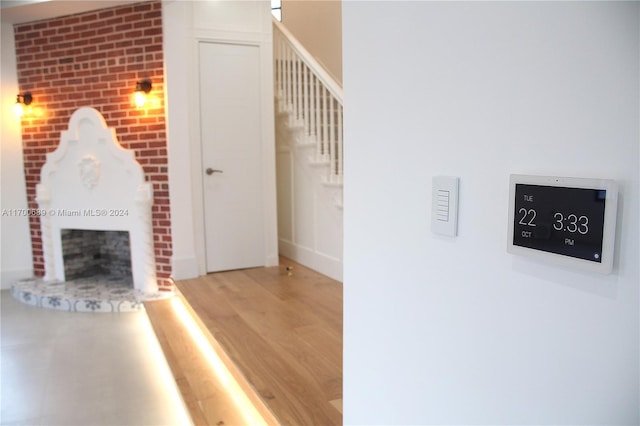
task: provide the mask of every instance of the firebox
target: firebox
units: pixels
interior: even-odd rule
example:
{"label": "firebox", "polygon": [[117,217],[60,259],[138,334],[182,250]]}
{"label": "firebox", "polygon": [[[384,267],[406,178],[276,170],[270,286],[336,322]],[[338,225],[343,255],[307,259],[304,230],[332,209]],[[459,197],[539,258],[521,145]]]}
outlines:
{"label": "firebox", "polygon": [[72,229],[61,229],[62,252],[63,258],[65,279],[68,281],[80,278],[87,278],[95,276],[106,277],[106,281],[112,281],[121,284],[132,284],[131,257],[129,235],[128,231],[103,231]]}

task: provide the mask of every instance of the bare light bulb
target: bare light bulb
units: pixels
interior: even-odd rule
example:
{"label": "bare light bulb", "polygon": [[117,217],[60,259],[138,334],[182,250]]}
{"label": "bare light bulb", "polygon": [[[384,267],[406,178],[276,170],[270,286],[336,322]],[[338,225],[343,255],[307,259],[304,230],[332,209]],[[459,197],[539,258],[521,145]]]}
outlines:
{"label": "bare light bulb", "polygon": [[14,105],[14,112],[17,118],[21,118],[24,114],[24,107],[22,103],[18,102]]}
{"label": "bare light bulb", "polygon": [[146,95],[144,92],[140,91],[135,91],[133,97],[133,102],[136,107],[140,108],[144,106],[146,102]]}

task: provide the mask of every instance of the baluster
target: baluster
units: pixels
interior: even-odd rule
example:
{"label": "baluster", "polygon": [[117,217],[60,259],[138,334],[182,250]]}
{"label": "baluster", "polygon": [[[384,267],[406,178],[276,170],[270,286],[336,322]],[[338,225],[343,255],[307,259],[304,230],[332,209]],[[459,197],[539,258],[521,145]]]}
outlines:
{"label": "baluster", "polygon": [[300,88],[299,97],[299,117],[302,122],[301,124],[304,129],[305,105],[305,73],[306,65],[300,57],[300,79],[299,84]]}
{"label": "baluster", "polygon": [[296,53],[296,81],[297,85],[296,89],[297,99],[297,104],[296,117],[298,120],[302,119],[302,105],[303,107],[302,100],[302,64],[298,55]]}
{"label": "baluster", "polygon": [[303,70],[304,70],[303,95],[303,114],[304,122],[305,138],[310,134],[309,127],[309,69],[305,63]]}
{"label": "baluster", "polygon": [[334,181],[334,178],[336,174],[336,159],[335,132],[335,113],[334,109],[335,105],[335,99],[331,95],[330,102],[330,107],[329,116],[330,120],[329,129],[330,129],[329,136],[329,143],[330,165],[330,181]]}
{"label": "baluster", "polygon": [[[279,98],[280,96],[280,75],[279,71],[280,67],[279,52],[279,46],[280,40],[276,32],[274,30],[274,65],[275,91],[275,95]],[[278,100],[278,111],[280,104],[279,99]]]}
{"label": "baluster", "polygon": [[297,116],[297,110],[296,112],[297,104],[297,96],[296,92],[297,88],[297,84],[296,80],[297,74],[297,59],[295,55],[295,51],[291,50],[290,49],[291,55],[292,76],[291,74],[292,84],[291,100],[292,110],[292,124],[294,124]]}
{"label": "baluster", "polygon": [[322,142],[321,123],[321,119],[320,112],[321,114],[320,101],[320,81],[316,76],[316,84],[315,89],[316,99],[316,159],[320,160],[322,153]]}
{"label": "baluster", "polygon": [[280,110],[282,110],[282,104],[281,100],[284,94],[283,80],[283,39],[279,34],[277,44],[278,59],[277,66],[277,72],[278,88],[279,92],[278,93],[280,101],[279,104]]}
{"label": "baluster", "polygon": [[315,85],[317,84],[317,80],[314,74],[310,71],[310,77],[309,98],[310,112],[309,116],[310,122],[310,136],[314,138],[317,134],[316,125],[316,117],[315,98],[316,100],[315,91]]}
{"label": "baluster", "polygon": [[296,52],[293,50],[294,68],[294,107],[295,105],[294,112],[294,118],[297,120],[299,116],[299,105],[300,107],[299,98],[299,91],[300,87],[299,82],[300,75],[299,70],[299,59]]}
{"label": "baluster", "polygon": [[289,110],[290,83],[289,62],[289,49],[288,44],[284,44],[283,58],[284,62],[283,66],[284,88],[285,93],[284,94],[284,110],[287,111]]}
{"label": "baluster", "polygon": [[286,90],[286,47],[287,47],[284,38],[281,38],[280,45],[280,49],[281,71],[281,88],[284,100],[286,100],[285,96]]}
{"label": "baluster", "polygon": [[293,51],[294,59],[294,84],[293,101],[294,125],[297,120],[299,116],[299,60],[297,54]]}
{"label": "baluster", "polygon": [[293,103],[294,97],[294,71],[293,52],[290,45],[288,48],[288,66],[289,70],[288,74],[289,84],[289,90],[287,102],[287,110],[290,112],[289,117],[289,124],[291,125],[293,124],[294,112],[293,108],[294,102]]}
{"label": "baluster", "polygon": [[274,59],[274,72],[275,86],[274,91],[275,89],[275,93],[277,96],[279,92],[278,63],[278,47],[279,39],[277,35],[277,32],[274,31],[274,47],[273,51]]}
{"label": "baluster", "polygon": [[327,112],[328,114],[327,107],[327,90],[323,85],[322,92],[322,103],[323,123],[322,146],[322,160],[325,161],[328,159],[328,127]]}
{"label": "baluster", "polygon": [[338,103],[338,125],[337,129],[338,139],[337,158],[338,158],[337,164],[338,168],[337,172],[338,182],[342,182],[343,178],[343,165],[344,167],[343,158],[343,106]]}

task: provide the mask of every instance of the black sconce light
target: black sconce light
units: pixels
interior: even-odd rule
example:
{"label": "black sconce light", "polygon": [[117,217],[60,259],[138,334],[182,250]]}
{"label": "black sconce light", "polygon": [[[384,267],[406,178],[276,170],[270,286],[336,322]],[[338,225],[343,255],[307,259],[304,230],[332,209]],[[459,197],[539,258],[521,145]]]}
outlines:
{"label": "black sconce light", "polygon": [[152,87],[152,82],[148,79],[137,81],[135,91],[133,95],[133,103],[136,107],[140,108],[144,106],[147,101],[147,94],[151,91]]}
{"label": "black sconce light", "polygon": [[33,100],[33,95],[29,92],[27,92],[22,95],[18,93],[16,104],[14,105],[14,109],[15,113],[18,118],[22,117],[25,111],[25,106],[29,106]]}

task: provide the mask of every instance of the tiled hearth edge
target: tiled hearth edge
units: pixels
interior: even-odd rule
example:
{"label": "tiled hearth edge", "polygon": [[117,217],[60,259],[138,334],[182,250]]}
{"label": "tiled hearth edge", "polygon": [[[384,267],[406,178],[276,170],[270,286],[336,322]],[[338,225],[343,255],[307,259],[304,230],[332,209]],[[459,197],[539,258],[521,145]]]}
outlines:
{"label": "tiled hearth edge", "polygon": [[110,277],[92,277],[65,282],[55,281],[45,281],[40,278],[32,278],[15,281],[11,286],[11,293],[13,297],[23,303],[36,307],[53,309],[70,312],[89,312],[102,313],[144,311],[143,301],[167,299],[174,296],[173,291],[160,291],[149,294],[144,294],[133,288],[130,283],[120,281],[114,282]]}

